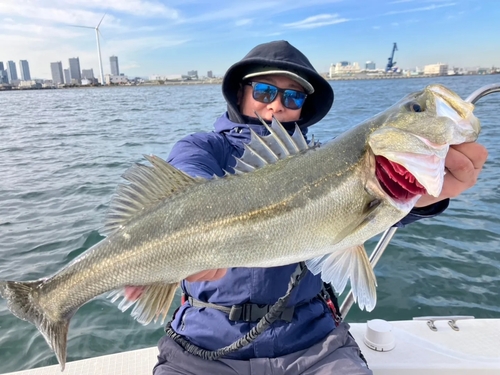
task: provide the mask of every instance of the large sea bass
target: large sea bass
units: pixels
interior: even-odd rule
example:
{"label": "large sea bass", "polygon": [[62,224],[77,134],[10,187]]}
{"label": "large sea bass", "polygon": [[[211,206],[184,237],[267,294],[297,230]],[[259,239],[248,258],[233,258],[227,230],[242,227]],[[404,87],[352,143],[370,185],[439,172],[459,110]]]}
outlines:
{"label": "large sea bass", "polygon": [[133,311],[134,317],[145,324],[167,313],[179,281],[201,270],[234,267],[270,267],[305,261],[312,273],[321,273],[322,278],[341,292],[349,279],[361,308],[373,309],[376,303],[375,278],[363,247],[366,240],[385,230],[408,214],[420,196],[426,192],[438,196],[442,188],[445,156],[451,144],[475,141],[480,130],[479,120],[471,113],[475,107],[441,85],[432,85],[419,92],[410,94],[382,113],[355,127],[325,145],[307,144],[298,128],[291,138],[276,120],[269,129],[270,135],[262,138],[254,134],[242,158],[236,165],[236,174],[207,181],[190,177],[156,157],[147,157],[152,166],[136,165],[123,176],[130,182],[119,187],[105,226],[105,238],[51,277],[29,282],[8,281],[0,282],[0,292],[13,314],[34,324],[44,336],[64,369],[69,321],[79,307],[99,295],[131,285],[147,286]]}

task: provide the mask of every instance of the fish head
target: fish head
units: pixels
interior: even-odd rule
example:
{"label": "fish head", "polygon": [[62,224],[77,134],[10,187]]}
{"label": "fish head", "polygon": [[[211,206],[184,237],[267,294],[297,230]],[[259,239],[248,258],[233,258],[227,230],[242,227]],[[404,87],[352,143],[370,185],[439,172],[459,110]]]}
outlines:
{"label": "fish head", "polygon": [[445,172],[445,159],[450,146],[476,140],[480,131],[480,122],[473,114],[474,105],[461,99],[458,95],[441,85],[429,85],[422,91],[410,94],[405,97],[386,111],[377,117],[379,121],[373,122],[380,124],[368,137],[368,146],[375,159],[375,170],[378,181],[387,194],[395,200],[416,202],[420,196],[427,193],[437,197],[441,193]]}

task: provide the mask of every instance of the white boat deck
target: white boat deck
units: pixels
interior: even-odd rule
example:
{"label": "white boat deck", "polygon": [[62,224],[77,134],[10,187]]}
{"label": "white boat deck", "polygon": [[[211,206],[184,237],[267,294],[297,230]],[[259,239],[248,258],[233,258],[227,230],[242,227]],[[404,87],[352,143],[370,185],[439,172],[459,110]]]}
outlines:
{"label": "white boat deck", "polygon": [[[363,341],[366,328],[366,323],[351,324],[351,332],[358,343],[375,375],[411,375],[415,374],[438,375],[466,375],[500,375],[500,319],[473,319],[471,320],[459,320],[457,324],[460,330],[455,332],[445,321],[436,321],[437,332],[432,331],[427,325],[426,321],[392,321],[392,332],[396,342],[394,350],[378,352],[368,348]],[[144,349],[71,362],[67,364],[63,375],[150,375],[156,362],[157,348]],[[61,375],[59,365],[45,367],[11,373],[7,375]]]}
{"label": "white boat deck", "polygon": [[437,331],[433,332],[427,325],[426,321],[395,321],[391,322],[396,343],[395,349],[387,352],[377,352],[368,348],[363,341],[366,324],[352,324],[351,332],[355,338],[375,375],[411,375],[415,374],[438,375],[463,375],[467,374],[482,375],[500,375],[500,319],[472,319],[456,321],[460,331],[455,331],[448,325],[448,321],[435,321]]}

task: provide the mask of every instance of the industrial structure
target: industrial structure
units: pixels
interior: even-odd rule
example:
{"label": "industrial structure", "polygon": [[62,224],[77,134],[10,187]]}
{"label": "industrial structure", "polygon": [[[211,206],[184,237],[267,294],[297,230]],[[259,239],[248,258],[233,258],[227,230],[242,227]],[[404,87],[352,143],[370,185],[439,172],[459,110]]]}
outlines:
{"label": "industrial structure", "polygon": [[448,75],[448,66],[447,64],[437,63],[438,64],[434,64],[426,65],[424,68],[424,75],[436,75],[443,76]]}
{"label": "industrial structure", "polygon": [[[96,27],[85,26],[81,25],[68,25],[70,26],[84,28],[93,29],[95,30],[97,45],[98,60],[99,64],[100,80],[101,84],[104,84],[104,75],[103,71],[101,53],[100,47],[99,32],[100,34],[99,28],[106,14],[107,13],[105,13]],[[79,81],[81,84],[81,75]],[[74,79],[73,75],[70,79]],[[70,68],[70,73],[71,71],[71,66]]]}
{"label": "industrial structure", "polygon": [[397,45],[394,41],[392,52],[391,55],[388,59],[388,63],[387,63],[385,71],[388,72],[392,72],[394,71],[393,67],[394,68],[396,64],[396,61],[394,61],[394,56],[396,50],[397,52]]}

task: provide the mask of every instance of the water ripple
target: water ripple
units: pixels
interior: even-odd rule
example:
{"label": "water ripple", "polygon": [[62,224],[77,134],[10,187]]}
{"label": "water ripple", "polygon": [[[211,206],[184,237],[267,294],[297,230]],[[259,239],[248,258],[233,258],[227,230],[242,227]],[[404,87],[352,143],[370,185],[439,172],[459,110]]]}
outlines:
{"label": "water ripple", "polygon": [[[135,162],[144,162],[143,154],[167,156],[175,141],[192,132],[211,131],[213,122],[226,108],[218,85],[167,86],[25,91],[2,93],[2,100],[7,101],[0,112],[0,129],[2,140],[0,147],[0,279],[36,279],[50,275],[102,239],[97,229],[102,227],[107,208],[123,173]],[[376,268],[378,283],[378,305],[370,314],[353,307],[347,318],[351,321],[379,318],[400,320],[425,315],[462,314],[485,318],[500,317],[500,250],[500,145],[498,97],[492,95],[477,103],[475,112],[482,122],[483,129],[480,140],[489,150],[489,158],[477,186],[452,202],[445,213],[431,220],[423,221],[399,230]],[[495,76],[451,78],[334,82],[335,104],[322,122],[309,130],[318,140],[327,141],[352,126],[384,110],[402,97],[430,83],[441,82],[465,97],[475,89],[495,81]],[[83,306],[72,320],[68,345],[69,361],[154,345],[164,332],[159,325],[141,326],[102,296]],[[7,310],[5,301],[0,300],[0,373],[56,363],[55,358],[42,338],[33,326],[14,317]],[[366,244],[369,250],[375,246],[375,239]]]}

